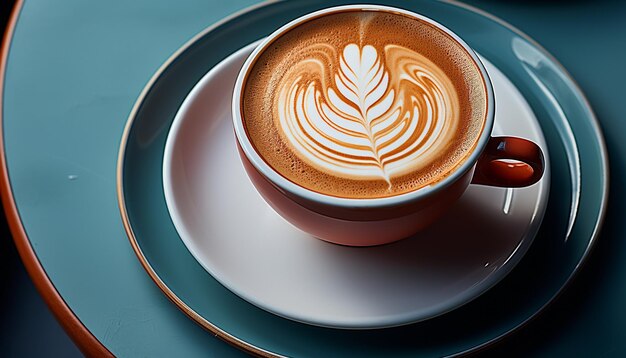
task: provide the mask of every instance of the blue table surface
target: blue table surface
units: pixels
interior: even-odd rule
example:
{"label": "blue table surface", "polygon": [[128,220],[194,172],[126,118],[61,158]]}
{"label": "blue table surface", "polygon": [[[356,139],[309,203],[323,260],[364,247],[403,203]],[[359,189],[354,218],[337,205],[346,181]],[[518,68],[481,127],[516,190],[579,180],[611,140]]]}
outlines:
{"label": "blue table surface", "polygon": [[[600,239],[587,264],[572,284],[544,314],[510,338],[485,353],[496,356],[512,352],[525,355],[552,356],[626,356],[626,226],[624,222],[626,207],[626,192],[623,179],[626,175],[626,89],[626,1],[496,1],[478,0],[468,2],[506,20],[538,41],[565,66],[584,91],[597,115],[603,129],[610,157],[611,183],[608,213]],[[119,94],[106,100],[128,112],[140,89],[150,76],[167,57],[195,33],[226,15],[255,2],[250,0],[230,0],[225,4],[217,0],[172,2],[156,1],[125,7],[135,11],[117,18],[114,3],[92,3],[64,0],[57,3],[74,3],[72,16],[76,19],[82,16],[85,32],[59,32],[58,36],[66,36],[73,41],[87,41],[88,32],[100,25],[115,25],[115,21],[130,21],[134,15],[151,24],[151,29],[162,28],[156,36],[137,32],[125,39],[126,43],[100,43],[101,54],[107,54],[107,49],[123,47],[133,50],[133,41],[150,39],[149,43],[144,43],[141,52],[127,52],[136,59],[127,62],[137,81],[129,84],[128,93]],[[42,55],[27,42],[39,31],[58,31],[59,27],[53,25],[61,19],[50,10],[53,5],[44,0],[28,0],[16,31],[15,46],[24,55]],[[109,347],[118,352],[132,352],[132,349],[121,350],[121,345],[143,344],[141,342],[121,342],[124,338],[100,335],[106,322],[92,322],[87,319],[85,323]],[[57,280],[62,296],[64,292],[63,280],[53,272],[63,268],[41,253],[43,263],[53,281]],[[8,66],[7,83],[13,78],[25,78],[25,68]],[[84,103],[73,109],[82,113],[108,103]],[[183,22],[185,31],[168,31],[168,26],[177,26]],[[62,54],[46,54],[56,63],[62,60]],[[80,318],[83,302],[73,301]],[[46,337],[50,332],[39,329],[35,333]],[[44,315],[38,309],[25,315]],[[53,325],[47,325],[51,332],[59,329]],[[123,315],[126,308],[120,307],[117,314]],[[71,299],[80,300],[82,296],[74,295]],[[237,353],[227,349],[223,353]],[[133,275],[144,274],[138,270]]]}

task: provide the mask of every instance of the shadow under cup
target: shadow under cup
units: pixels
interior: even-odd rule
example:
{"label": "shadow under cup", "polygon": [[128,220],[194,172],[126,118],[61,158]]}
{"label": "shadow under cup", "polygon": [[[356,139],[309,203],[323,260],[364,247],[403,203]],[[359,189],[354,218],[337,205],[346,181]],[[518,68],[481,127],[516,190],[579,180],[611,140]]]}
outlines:
{"label": "shadow under cup", "polygon": [[[408,237],[432,224],[448,210],[466,190],[470,183],[503,187],[521,187],[536,183],[543,175],[544,159],[541,150],[535,143],[521,138],[490,136],[494,120],[494,98],[491,82],[483,65],[470,47],[454,33],[429,18],[400,9],[373,5],[350,5],[320,10],[295,20],[277,30],[262,42],[244,63],[236,82],[233,98],[233,119],[239,154],[248,175],[258,192],[281,216],[300,229],[320,239],[338,244],[353,246],[369,246],[389,243]],[[442,31],[466,51],[480,75],[486,96],[486,101],[482,101],[484,120],[482,131],[473,149],[455,169],[438,181],[410,192],[388,197],[360,199],[338,197],[324,194],[299,186],[273,169],[255,148],[245,129],[242,106],[245,82],[257,59],[275,40],[290,30],[308,21],[332,14],[348,11],[380,11],[421,21]]]}

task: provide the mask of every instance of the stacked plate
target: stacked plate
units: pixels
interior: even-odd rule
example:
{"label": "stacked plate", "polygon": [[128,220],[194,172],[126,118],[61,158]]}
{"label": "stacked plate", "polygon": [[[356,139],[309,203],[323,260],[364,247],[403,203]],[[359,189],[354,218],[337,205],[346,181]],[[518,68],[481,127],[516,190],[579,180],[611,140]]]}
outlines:
{"label": "stacked plate", "polygon": [[134,107],[122,139],[118,168],[118,191],[120,207],[130,241],[142,265],[164,294],[193,320],[229,342],[251,352],[263,355],[451,355],[476,350],[510,333],[540,312],[568,283],[592,245],[603,216],[606,196],[606,157],[598,125],[584,97],[562,67],[532,40],[496,18],[461,4],[423,1],[409,3],[385,1],[387,5],[405,8],[436,20],[460,35],[480,55],[493,82],[496,99],[496,132],[528,138],[539,144],[546,155],[546,173],[539,183],[527,188],[513,189],[471,186],[451,211],[426,232],[393,244],[367,248],[342,247],[314,239],[292,227],[265,203],[250,183],[237,156],[230,111],[232,91],[238,71],[259,40],[288,21],[315,10],[339,3],[301,1],[266,4],[251,8],[208,28],[185,45],[155,74]]}

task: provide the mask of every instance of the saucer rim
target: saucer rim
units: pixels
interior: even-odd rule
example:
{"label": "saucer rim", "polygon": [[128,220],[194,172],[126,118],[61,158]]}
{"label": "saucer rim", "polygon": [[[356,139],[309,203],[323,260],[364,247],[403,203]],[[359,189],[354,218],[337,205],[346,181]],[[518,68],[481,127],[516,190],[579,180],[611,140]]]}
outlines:
{"label": "saucer rim", "polygon": [[[344,316],[340,319],[319,318],[310,312],[304,314],[283,308],[279,302],[257,299],[252,292],[243,289],[243,285],[235,283],[230,275],[225,275],[224,267],[214,265],[207,253],[200,249],[196,243],[201,239],[189,233],[190,224],[180,213],[183,206],[176,198],[180,195],[173,182],[173,165],[181,160],[180,155],[176,156],[176,148],[185,144],[185,139],[180,136],[188,120],[193,121],[193,107],[205,99],[203,93],[207,91],[212,93],[210,83],[223,72],[233,68],[233,62],[238,62],[241,57],[248,56],[267,38],[262,38],[240,47],[211,68],[193,87],[181,103],[172,121],[166,137],[162,162],[163,166],[161,173],[163,182],[162,188],[168,212],[179,238],[198,264],[218,282],[245,301],[261,309],[281,317],[304,324],[334,329],[353,330],[367,330],[393,328],[423,322],[445,314],[464,306],[484,294],[506,277],[524,257],[532,245],[541,227],[547,208],[550,189],[551,169],[547,142],[540,124],[535,115],[528,119],[530,128],[539,132],[537,140],[545,156],[545,172],[540,182],[536,200],[533,204],[533,210],[523,235],[515,244],[515,248],[506,256],[506,260],[487,276],[478,278],[470,287],[449,299],[434,305],[378,317],[366,316],[361,318]],[[503,76],[515,90],[520,91],[503,72],[478,52],[477,55],[487,70],[492,67],[500,73],[491,73],[491,78]],[[232,117],[226,119],[214,119],[218,121],[226,121],[230,124]],[[212,119],[212,113],[205,113],[203,117]],[[230,94],[225,93],[219,97],[231,98]],[[524,97],[524,104],[529,106]],[[221,108],[212,110],[221,111]]]}

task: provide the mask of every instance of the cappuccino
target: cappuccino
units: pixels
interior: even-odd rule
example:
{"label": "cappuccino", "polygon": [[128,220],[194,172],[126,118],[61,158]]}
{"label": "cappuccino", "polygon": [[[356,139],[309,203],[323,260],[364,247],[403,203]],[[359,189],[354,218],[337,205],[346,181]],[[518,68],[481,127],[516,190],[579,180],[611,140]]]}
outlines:
{"label": "cappuccino", "polygon": [[448,34],[431,24],[403,14],[362,10],[349,10],[315,18],[291,28],[267,46],[250,69],[243,85],[241,112],[246,133],[255,149],[267,164],[283,177],[304,188],[330,196],[363,199],[387,197],[407,193],[438,182],[453,172],[475,148],[487,117],[487,96],[485,80],[470,54]]}

